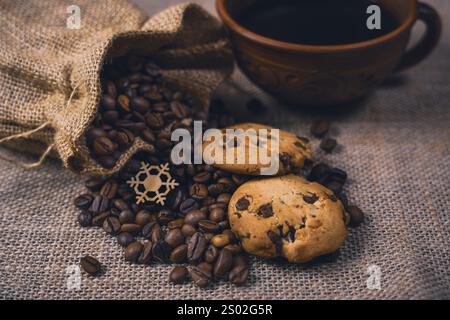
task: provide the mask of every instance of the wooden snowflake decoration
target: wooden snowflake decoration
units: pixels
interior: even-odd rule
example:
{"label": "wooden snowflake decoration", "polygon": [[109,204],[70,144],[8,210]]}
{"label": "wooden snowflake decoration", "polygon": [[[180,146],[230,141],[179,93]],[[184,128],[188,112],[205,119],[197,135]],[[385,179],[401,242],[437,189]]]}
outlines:
{"label": "wooden snowflake decoration", "polygon": [[153,202],[163,205],[170,191],[179,185],[171,176],[169,172],[169,164],[167,163],[159,165],[151,165],[141,161],[141,167],[139,172],[127,182],[134,190],[136,194],[136,203],[139,204],[146,201]]}

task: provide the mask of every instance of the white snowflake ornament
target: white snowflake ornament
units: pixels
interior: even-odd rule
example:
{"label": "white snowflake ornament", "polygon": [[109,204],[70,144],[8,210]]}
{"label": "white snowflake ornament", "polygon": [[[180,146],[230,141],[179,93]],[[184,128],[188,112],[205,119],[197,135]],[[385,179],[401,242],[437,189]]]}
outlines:
{"label": "white snowflake ornament", "polygon": [[151,202],[155,202],[163,206],[169,192],[179,185],[171,176],[169,172],[169,163],[159,165],[151,165],[141,161],[141,167],[139,172],[127,182],[134,190],[136,194],[136,203],[139,204],[146,201]]}

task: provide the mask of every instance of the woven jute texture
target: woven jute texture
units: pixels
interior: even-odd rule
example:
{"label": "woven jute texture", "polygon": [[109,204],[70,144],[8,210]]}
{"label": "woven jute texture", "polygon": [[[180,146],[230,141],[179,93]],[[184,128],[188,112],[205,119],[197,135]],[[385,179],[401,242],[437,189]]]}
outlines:
{"label": "woven jute texture", "polygon": [[[175,286],[168,283],[167,278],[171,266],[157,265],[147,267],[130,265],[124,261],[122,249],[100,229],[82,229],[75,222],[77,213],[72,204],[73,196],[84,191],[81,178],[61,168],[61,163],[49,161],[39,171],[25,171],[7,162],[0,161],[0,298],[101,299],[321,299],[450,299],[450,75],[450,29],[446,27],[439,47],[425,62],[407,72],[394,76],[365,100],[350,108],[320,115],[288,106],[282,106],[249,83],[238,71],[216,92],[235,112],[242,121],[250,120],[267,123],[308,136],[308,127],[313,119],[325,116],[332,120],[331,135],[337,138],[340,144],[336,152],[327,157],[318,149],[318,140],[312,140],[317,157],[346,170],[350,178],[347,188],[348,197],[364,210],[367,218],[365,223],[357,229],[351,229],[336,261],[308,266],[284,265],[253,259],[250,284],[239,288],[226,283],[220,283],[208,289],[200,289],[191,284]],[[79,257],[89,253],[105,264],[107,271],[101,278],[92,278],[82,274],[80,290],[68,289],[67,268],[78,263]],[[259,96],[268,107],[267,112],[253,115],[244,110],[245,100]],[[446,25],[450,20],[450,3],[446,0],[429,1],[438,8]],[[139,0],[138,4],[152,13],[168,2]],[[369,285],[378,270],[380,274],[380,290]],[[199,1],[212,9],[212,0]]]}
{"label": "woven jute texture", "polygon": [[[145,144],[137,138],[132,147],[119,159],[113,170],[104,170],[90,158],[83,135],[96,114],[101,92],[100,76],[103,65],[114,57],[128,53],[151,55],[163,69],[163,73],[168,80],[176,83],[185,91],[191,93],[197,108],[207,108],[210,94],[232,70],[232,57],[218,21],[196,4],[182,4],[166,10],[149,19],[146,14],[125,0],[78,1],[80,29],[67,28],[73,25],[68,1],[22,1],[0,0],[0,97],[0,138],[26,132],[46,124],[45,128],[27,137],[27,151],[42,153],[42,145],[53,146],[54,153],[63,161],[64,166],[79,172],[89,174],[95,173],[108,174],[119,169],[136,150],[146,148]],[[9,141],[7,145],[21,149],[24,138]],[[36,142],[34,146],[29,142]]]}

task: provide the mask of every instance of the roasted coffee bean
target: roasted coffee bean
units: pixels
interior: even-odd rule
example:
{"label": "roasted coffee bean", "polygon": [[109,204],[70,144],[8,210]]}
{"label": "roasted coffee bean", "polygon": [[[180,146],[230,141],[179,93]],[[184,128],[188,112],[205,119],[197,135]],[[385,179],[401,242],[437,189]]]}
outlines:
{"label": "roasted coffee bean", "polygon": [[316,120],[318,121],[314,121],[310,129],[311,134],[319,138],[323,137],[329,130],[330,126],[330,122],[326,120]]}
{"label": "roasted coffee bean", "polygon": [[335,180],[329,180],[325,182],[324,181],[323,185],[334,192],[334,193],[338,194],[342,191],[343,185],[344,184],[340,182]]}
{"label": "roasted coffee bean", "polygon": [[92,222],[92,215],[90,212],[86,211],[83,211],[79,213],[77,220],[81,227],[87,227],[91,226]]}
{"label": "roasted coffee bean", "polygon": [[346,181],[347,179],[347,174],[345,171],[338,168],[333,168],[330,173],[331,179],[342,183],[343,185]]}
{"label": "roasted coffee bean", "polygon": [[187,257],[190,262],[195,262],[201,259],[206,248],[208,244],[208,242],[205,238],[203,234],[197,232],[189,239]]}
{"label": "roasted coffee bean", "polygon": [[189,273],[187,268],[183,266],[177,266],[173,268],[169,275],[169,280],[171,283],[178,284],[184,283],[187,279]]}
{"label": "roasted coffee bean", "polygon": [[238,254],[242,252],[242,249],[240,245],[236,244],[231,244],[227,245],[223,248],[228,250],[234,255]]}
{"label": "roasted coffee bean", "polygon": [[136,224],[143,226],[147,224],[155,219],[154,217],[149,211],[145,210],[141,210],[137,212],[135,219]]}
{"label": "roasted coffee bean", "polygon": [[125,250],[125,260],[132,263],[136,263],[138,260],[143,250],[143,245],[139,242],[135,241],[137,242],[133,242],[128,245]]}
{"label": "roasted coffee bean", "polygon": [[270,202],[259,207],[258,211],[257,213],[264,218],[268,218],[272,216],[273,216],[273,210],[272,205]]}
{"label": "roasted coffee bean", "polygon": [[142,228],[141,233],[144,238],[149,239],[151,238],[151,235],[153,231],[153,229],[157,223],[156,221],[151,221],[153,222],[150,222],[144,226]]}
{"label": "roasted coffee bean", "polygon": [[213,197],[209,196],[205,198],[203,198],[201,203],[203,207],[208,207],[213,204],[215,203],[215,199]]}
{"label": "roasted coffee bean", "polygon": [[116,141],[122,149],[126,149],[131,146],[134,140],[134,135],[131,131],[124,129],[117,131]]}
{"label": "roasted coffee bean", "polygon": [[145,141],[151,144],[154,144],[156,142],[156,138],[154,134],[151,129],[146,128],[142,131],[141,136],[143,139]]}
{"label": "roasted coffee bean", "polygon": [[206,213],[202,211],[197,209],[198,210],[193,210],[188,212],[185,217],[184,220],[185,223],[190,225],[195,226],[197,225],[199,221],[207,219],[207,217]]}
{"label": "roasted coffee bean", "polygon": [[215,233],[219,231],[220,231],[220,227],[217,222],[216,222],[209,220],[200,220],[198,223],[199,230],[200,230],[205,233]]}
{"label": "roasted coffee bean", "polygon": [[233,261],[233,256],[231,252],[226,249],[223,249],[218,256],[214,266],[213,274],[215,279],[220,279],[231,269]]}
{"label": "roasted coffee bean", "polygon": [[104,130],[100,128],[91,128],[87,131],[86,136],[87,141],[90,145],[96,138],[101,137],[105,137],[107,136],[107,132]]}
{"label": "roasted coffee bean", "polygon": [[331,138],[325,138],[327,139],[323,139],[320,144],[320,148],[327,153],[332,153],[332,152],[335,148],[337,146],[337,142],[335,139]]}
{"label": "roasted coffee bean", "polygon": [[223,230],[230,228],[230,226],[228,220],[224,220],[218,223],[219,227]]}
{"label": "roasted coffee bean", "polygon": [[216,208],[212,210],[211,210],[209,215],[209,219],[213,221],[218,222],[223,221],[226,217],[225,210],[222,208]]}
{"label": "roasted coffee bean", "polygon": [[115,160],[113,156],[102,156],[104,157],[99,157],[97,160],[100,165],[105,168],[110,169],[114,167],[116,163],[116,158]]}
{"label": "roasted coffee bean", "polygon": [[143,248],[142,252],[139,257],[137,262],[140,264],[149,264],[152,258],[152,252],[153,246],[151,242],[149,241],[148,241],[143,244]]}
{"label": "roasted coffee bean", "polygon": [[352,227],[356,227],[360,225],[364,220],[364,214],[361,209],[356,206],[352,205],[350,205],[346,207],[346,211],[350,214],[350,226]]}
{"label": "roasted coffee bean", "polygon": [[85,186],[92,191],[96,191],[100,189],[104,182],[105,181],[103,177],[95,176],[97,177],[92,177],[86,180],[85,182]]}
{"label": "roasted coffee bean", "polygon": [[230,243],[237,242],[237,240],[238,240],[236,236],[231,229],[224,229],[222,233],[223,234],[227,236],[229,240]]}
{"label": "roasted coffee bean", "polygon": [[117,241],[119,245],[123,247],[127,247],[130,243],[134,242],[134,238],[132,234],[125,232],[121,232],[117,237]]}
{"label": "roasted coffee bean", "polygon": [[214,184],[212,184],[207,187],[208,193],[210,195],[215,197],[224,192],[224,186],[222,184],[216,183]]}
{"label": "roasted coffee bean", "polygon": [[204,259],[205,261],[212,264],[216,259],[219,254],[219,251],[216,246],[212,245],[209,245],[206,251],[205,250]]}
{"label": "roasted coffee bean", "polygon": [[321,183],[326,180],[329,176],[331,172],[331,168],[327,165],[323,163],[319,163],[312,168],[310,174],[308,175],[308,179],[309,181],[313,181]]}
{"label": "roasted coffee bean", "polygon": [[317,195],[312,193],[310,194],[303,195],[303,199],[306,203],[311,204],[313,204],[319,199]]}
{"label": "roasted coffee bean", "polygon": [[97,195],[92,202],[90,209],[94,214],[106,211],[109,207],[109,199],[104,196],[101,195]]}
{"label": "roasted coffee bean", "polygon": [[113,125],[119,118],[119,114],[117,111],[113,110],[109,110],[107,111],[102,113],[102,118],[104,122]]}
{"label": "roasted coffee bean", "polygon": [[232,284],[237,285],[242,285],[246,283],[248,278],[249,273],[247,267],[242,265],[238,265],[238,266],[232,268],[229,274],[229,280]]}
{"label": "roasted coffee bean", "polygon": [[180,229],[178,228],[170,230],[169,230],[166,235],[164,240],[167,243],[173,248],[174,248],[184,243],[184,237]]}
{"label": "roasted coffee bean", "polygon": [[117,145],[110,140],[109,138],[105,137],[99,137],[94,140],[93,145],[93,152],[97,155],[102,156],[106,156],[110,155],[117,149]]}
{"label": "roasted coffee bean", "polygon": [[116,195],[118,190],[118,186],[117,182],[109,180],[110,181],[105,182],[101,189],[99,194],[110,199],[114,198]]}
{"label": "roasted coffee bean", "polygon": [[131,100],[130,105],[131,109],[138,112],[144,114],[150,109],[151,105],[149,101],[146,98],[142,97],[135,97]]}
{"label": "roasted coffee bean", "polygon": [[188,198],[181,203],[179,209],[182,214],[186,214],[191,211],[199,208],[199,206],[196,200],[191,198]]}
{"label": "roasted coffee bean", "polygon": [[131,111],[130,106],[130,101],[128,97],[129,96],[124,95],[120,95],[117,99],[117,103],[120,111],[125,112],[129,112]]}
{"label": "roasted coffee bean", "polygon": [[166,203],[169,208],[173,210],[178,210],[179,207],[182,201],[183,201],[184,195],[183,191],[180,189],[174,189],[169,195]]}
{"label": "roasted coffee bean", "polygon": [[177,264],[182,263],[186,260],[187,252],[187,246],[186,244],[182,244],[175,248],[170,254],[169,258],[172,263],[176,263]]}
{"label": "roasted coffee bean", "polygon": [[158,222],[163,225],[167,225],[170,221],[174,220],[177,216],[175,212],[171,210],[167,209],[163,209],[159,211],[157,216],[158,218]]}
{"label": "roasted coffee bean", "polygon": [[231,178],[235,185],[238,186],[239,186],[248,180],[248,178],[244,176],[240,175],[234,174]]}
{"label": "roasted coffee bean", "polygon": [[226,210],[227,206],[228,208],[228,203],[222,202],[217,202],[213,204],[208,207],[209,211],[211,212],[216,209],[222,209]]}
{"label": "roasted coffee bean", "polygon": [[124,232],[129,233],[133,235],[137,235],[141,233],[142,228],[141,225],[137,224],[130,223],[128,224],[123,224],[120,229],[121,232]]}
{"label": "roasted coffee bean", "polygon": [[134,213],[130,210],[123,210],[119,215],[119,220],[121,224],[134,223],[135,219],[135,217]]}
{"label": "roasted coffee bean", "polygon": [[220,203],[224,203],[227,204],[229,203],[231,198],[231,194],[229,193],[222,193],[217,197],[216,201]]}
{"label": "roasted coffee bean", "polygon": [[211,244],[216,247],[219,248],[221,248],[226,246],[230,243],[230,239],[228,235],[226,234],[217,234],[219,235],[215,235],[211,240]]}
{"label": "roasted coffee bean", "polygon": [[149,113],[146,117],[146,123],[149,128],[156,130],[161,129],[164,125],[164,120],[162,116],[160,114],[156,113]]}
{"label": "roasted coffee bean", "polygon": [[174,113],[177,118],[182,119],[188,117],[190,112],[187,106],[186,106],[182,103],[178,101],[174,101],[170,103],[170,110]]}
{"label": "roasted coffee bean", "polygon": [[88,209],[91,205],[93,200],[93,196],[89,194],[83,194],[74,199],[74,203],[77,208],[82,209]]}
{"label": "roasted coffee bean", "polygon": [[204,184],[202,183],[207,183],[211,178],[211,174],[208,172],[200,172],[193,177],[193,181],[197,183]]}
{"label": "roasted coffee bean", "polygon": [[235,255],[233,258],[233,267],[242,266],[247,267],[248,263],[248,260],[246,256],[242,255]]}
{"label": "roasted coffee bean", "polygon": [[156,241],[158,242],[154,243],[152,249],[153,255],[155,259],[156,260],[161,263],[170,263],[169,255],[170,255],[172,249],[170,245],[164,241]]}
{"label": "roasted coffee bean", "polygon": [[231,178],[225,177],[221,178],[216,181],[223,186],[223,191],[226,193],[232,193],[236,187],[234,183]]}
{"label": "roasted coffee bean", "polygon": [[128,204],[122,199],[118,198],[119,199],[114,199],[112,202],[114,207],[121,211],[128,210],[129,208]]}
{"label": "roasted coffee bean", "polygon": [[208,195],[208,190],[206,186],[203,184],[195,183],[190,187],[189,191],[189,195],[193,198],[199,200],[206,198]]}
{"label": "roasted coffee bean", "polygon": [[190,272],[190,276],[194,283],[196,285],[201,288],[205,288],[206,287],[210,284],[212,277],[211,272],[207,270],[204,269],[206,268],[201,268],[197,266],[195,266],[191,268]]}
{"label": "roasted coffee bean", "polygon": [[93,276],[98,276],[101,270],[101,263],[96,259],[91,256],[87,255],[80,259],[80,264],[82,269],[89,274]]}
{"label": "roasted coffee bean", "polygon": [[103,230],[109,234],[114,235],[118,234],[121,230],[121,225],[119,219],[118,219],[114,217],[109,217],[105,219],[103,223]]}
{"label": "roasted coffee bean", "polygon": [[106,83],[104,87],[106,94],[105,96],[108,96],[114,99],[117,97],[117,89],[115,85],[112,81],[106,81]]}
{"label": "roasted coffee bean", "polygon": [[190,237],[196,233],[197,231],[194,226],[193,226],[189,224],[184,224],[181,229],[182,233],[186,238]]}
{"label": "roasted coffee bean", "polygon": [[92,218],[92,225],[99,227],[102,227],[105,220],[107,218],[110,216],[110,213],[107,211],[100,213],[96,215]]}
{"label": "roasted coffee bean", "polygon": [[237,201],[235,206],[238,211],[240,211],[247,210],[250,204],[249,200],[244,197],[242,197]]}
{"label": "roasted coffee bean", "polygon": [[168,224],[168,228],[171,229],[181,228],[184,224],[184,218],[180,218],[169,222]]}

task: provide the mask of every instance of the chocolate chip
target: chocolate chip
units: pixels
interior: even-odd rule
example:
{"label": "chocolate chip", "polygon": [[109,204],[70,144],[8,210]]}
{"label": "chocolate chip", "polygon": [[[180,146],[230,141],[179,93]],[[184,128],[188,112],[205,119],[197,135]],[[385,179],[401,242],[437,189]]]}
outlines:
{"label": "chocolate chip", "polygon": [[303,199],[306,203],[311,204],[313,204],[319,199],[317,195],[315,194],[309,194],[307,195],[303,195]]}
{"label": "chocolate chip", "polygon": [[273,211],[272,204],[270,203],[266,204],[265,204],[259,207],[258,211],[258,215],[260,215],[265,218],[267,218],[273,216]]}
{"label": "chocolate chip", "polygon": [[249,200],[244,197],[241,197],[236,203],[236,209],[240,211],[247,210],[250,204]]}

